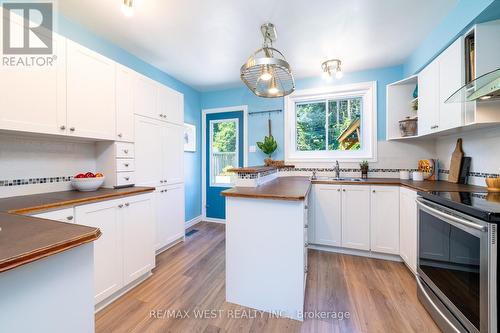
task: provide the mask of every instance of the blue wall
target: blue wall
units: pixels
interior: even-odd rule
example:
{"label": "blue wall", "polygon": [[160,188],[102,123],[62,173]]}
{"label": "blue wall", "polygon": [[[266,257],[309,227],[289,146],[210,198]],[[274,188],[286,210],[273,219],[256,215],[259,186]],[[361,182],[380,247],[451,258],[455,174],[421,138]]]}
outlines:
{"label": "blue wall", "polygon": [[197,151],[194,153],[184,153],[185,187],[185,215],[186,221],[201,215],[201,127],[200,94],[199,92],[162,71],[147,63],[121,48],[100,37],[78,24],[69,20],[61,15],[59,15],[56,29],[58,33],[130,68],[184,94],[184,114],[185,122],[190,123],[195,125],[197,129]]}
{"label": "blue wall", "polygon": [[430,62],[445,49],[460,35],[464,33],[480,14],[485,14],[492,11],[493,5],[490,9],[488,7],[499,0],[460,0],[457,4],[443,20],[424,40],[408,59],[404,62],[404,75],[409,76],[418,72]]}
{"label": "blue wall", "polygon": [[[334,85],[350,84],[360,82],[377,81],[377,135],[379,140],[385,140],[386,134],[385,118],[386,100],[386,85],[403,78],[403,66],[396,66],[349,73],[345,73],[344,77],[340,80],[335,80],[330,83],[325,82],[320,76],[306,79],[298,80],[296,83],[297,89],[304,89]],[[226,107],[240,105],[248,105],[249,112],[256,111],[278,109],[283,110],[283,98],[273,99],[269,99],[257,97],[242,84],[243,87],[211,92],[206,92],[201,94],[201,103],[202,109]],[[255,145],[256,142],[262,140],[267,133],[267,126],[268,114],[249,116],[248,129],[249,145]],[[274,113],[271,115],[273,135],[278,142],[278,150],[272,157],[279,160],[284,158],[283,144],[284,140],[284,114],[283,113]],[[257,153],[249,153],[248,165],[258,165],[263,164],[263,160],[266,156],[257,148]]]}

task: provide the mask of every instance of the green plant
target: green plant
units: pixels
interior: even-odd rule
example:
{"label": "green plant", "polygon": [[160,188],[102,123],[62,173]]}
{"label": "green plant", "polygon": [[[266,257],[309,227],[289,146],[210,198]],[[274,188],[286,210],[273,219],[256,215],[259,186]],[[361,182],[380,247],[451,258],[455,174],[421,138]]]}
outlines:
{"label": "green plant", "polygon": [[276,151],[277,147],[277,143],[273,136],[271,135],[265,137],[263,142],[257,142],[257,144],[258,148],[270,158],[272,154]]}
{"label": "green plant", "polygon": [[359,164],[361,169],[367,169],[369,166],[368,161],[364,160]]}

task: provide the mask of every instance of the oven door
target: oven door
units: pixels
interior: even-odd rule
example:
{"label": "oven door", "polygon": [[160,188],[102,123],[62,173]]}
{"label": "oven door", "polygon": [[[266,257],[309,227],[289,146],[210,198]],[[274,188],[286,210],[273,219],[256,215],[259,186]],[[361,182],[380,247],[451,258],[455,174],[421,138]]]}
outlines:
{"label": "oven door", "polygon": [[[419,297],[424,296],[426,302],[430,302],[435,309],[431,314],[446,318],[440,318],[435,321],[439,324],[445,322],[449,328],[445,331],[496,332],[497,311],[496,306],[496,245],[490,241],[490,228],[489,224],[422,198],[418,198],[418,237],[417,268],[419,287]],[[456,328],[457,319],[461,325]],[[429,289],[435,295],[430,295]]]}

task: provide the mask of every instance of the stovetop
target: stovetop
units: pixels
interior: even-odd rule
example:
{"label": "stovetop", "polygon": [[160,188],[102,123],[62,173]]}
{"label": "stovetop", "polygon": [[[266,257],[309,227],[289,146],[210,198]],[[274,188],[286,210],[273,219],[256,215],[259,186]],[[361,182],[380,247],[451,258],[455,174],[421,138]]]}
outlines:
{"label": "stovetop", "polygon": [[418,192],[419,195],[426,199],[471,216],[487,222],[500,223],[500,193],[482,193],[460,192]]}

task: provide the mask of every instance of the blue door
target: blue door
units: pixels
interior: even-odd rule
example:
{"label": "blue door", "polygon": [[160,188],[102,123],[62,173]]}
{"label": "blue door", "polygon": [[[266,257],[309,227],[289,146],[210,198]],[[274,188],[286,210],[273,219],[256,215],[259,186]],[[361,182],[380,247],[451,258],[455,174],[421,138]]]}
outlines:
{"label": "blue door", "polygon": [[228,188],[232,187],[231,180],[231,175],[226,171],[233,167],[243,167],[243,111],[233,111],[207,114],[206,119],[206,188],[206,215],[208,218],[225,219],[225,198],[219,193]]}

